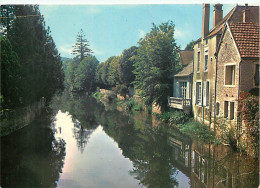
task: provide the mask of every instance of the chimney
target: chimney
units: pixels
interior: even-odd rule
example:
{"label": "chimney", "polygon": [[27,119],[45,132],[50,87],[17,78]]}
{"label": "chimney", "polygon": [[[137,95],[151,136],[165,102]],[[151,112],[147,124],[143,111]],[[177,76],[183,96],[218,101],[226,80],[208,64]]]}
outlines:
{"label": "chimney", "polygon": [[243,23],[248,22],[250,22],[250,12],[248,6],[248,4],[245,4],[245,9],[243,11]]}
{"label": "chimney", "polygon": [[216,4],[214,5],[213,18],[213,28],[222,20],[223,16],[223,12],[222,7],[224,5],[220,4]]}
{"label": "chimney", "polygon": [[200,38],[204,39],[204,38],[209,32],[209,21],[210,5],[208,4],[203,4],[203,13],[202,28],[202,37]]}

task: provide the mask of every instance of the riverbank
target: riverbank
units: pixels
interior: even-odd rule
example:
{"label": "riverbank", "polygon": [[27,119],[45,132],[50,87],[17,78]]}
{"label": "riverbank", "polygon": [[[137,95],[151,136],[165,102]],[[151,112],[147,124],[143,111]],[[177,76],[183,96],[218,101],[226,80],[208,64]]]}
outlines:
{"label": "riverbank", "polygon": [[28,125],[29,124],[34,120],[36,116],[40,114],[42,110],[45,106],[45,100],[43,97],[41,100],[32,104],[28,105],[25,107],[20,108],[12,110],[6,110],[1,113],[1,119],[0,132],[0,136],[5,136],[14,132]]}
{"label": "riverbank", "polygon": [[236,133],[232,130],[230,130],[224,122],[219,121],[216,125],[219,131],[215,132],[211,130],[205,125],[194,120],[192,116],[183,112],[179,110],[169,109],[166,111],[161,113],[157,113],[153,112],[153,107],[147,107],[143,102],[140,97],[135,96],[131,98],[122,99],[122,97],[118,98],[113,92],[107,92],[103,93],[97,92],[93,94],[93,97],[102,102],[109,102],[110,104],[117,105],[120,109],[120,111],[130,112],[131,111],[144,111],[149,114],[151,114],[164,123],[171,129],[177,130],[184,135],[188,136],[193,139],[198,139],[198,140],[206,143],[221,144],[228,146],[235,151],[249,155],[254,156],[252,157],[258,158],[258,152],[253,151],[253,149],[249,149],[246,146],[246,139],[242,142],[238,142]]}
{"label": "riverbank", "polygon": [[149,114],[151,114],[163,123],[167,124],[170,129],[176,129],[182,133],[183,134],[195,139],[198,139],[203,142],[220,143],[221,141],[215,137],[215,133],[214,132],[209,130],[206,126],[200,123],[193,120],[192,116],[184,113],[182,111],[170,109],[167,111],[160,114],[153,111],[152,107],[147,107],[142,101],[139,97],[134,96],[134,97],[123,100],[119,100],[114,94],[113,98],[111,93],[107,94],[103,94],[99,92],[95,92],[92,96],[98,100],[102,102],[109,102],[113,104],[114,105],[115,104],[119,107],[124,111],[128,112],[132,111],[136,112],[137,111],[143,111]]}

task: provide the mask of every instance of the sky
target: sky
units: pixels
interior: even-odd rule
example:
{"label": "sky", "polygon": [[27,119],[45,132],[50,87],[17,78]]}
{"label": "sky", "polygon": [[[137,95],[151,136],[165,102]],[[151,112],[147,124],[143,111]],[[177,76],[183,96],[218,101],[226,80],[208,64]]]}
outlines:
{"label": "sky", "polygon": [[[71,54],[72,48],[76,41],[76,35],[82,28],[87,40],[89,41],[90,47],[94,52],[94,54],[100,62],[104,62],[108,58],[112,56],[120,55],[124,49],[128,49],[132,46],[138,46],[139,39],[145,36],[145,34],[150,32],[153,23],[158,25],[164,22],[171,21],[175,24],[175,30],[174,37],[176,40],[177,45],[181,46],[182,50],[190,41],[200,39],[202,23],[202,4],[162,4],[130,5],[111,5],[40,5],[40,11],[44,16],[46,23],[46,25],[50,27],[51,33],[58,50],[62,57],[72,58],[74,56]],[[227,4],[227,5],[223,4],[223,17],[236,5]],[[213,5],[210,6],[210,29],[212,26]]]}

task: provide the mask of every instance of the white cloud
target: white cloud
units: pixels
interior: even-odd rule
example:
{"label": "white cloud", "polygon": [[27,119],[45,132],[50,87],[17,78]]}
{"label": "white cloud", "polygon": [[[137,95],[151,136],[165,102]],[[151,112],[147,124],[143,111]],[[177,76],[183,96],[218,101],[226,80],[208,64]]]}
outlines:
{"label": "white cloud", "polygon": [[146,33],[144,30],[140,29],[139,28],[138,35],[139,38],[144,38]]}

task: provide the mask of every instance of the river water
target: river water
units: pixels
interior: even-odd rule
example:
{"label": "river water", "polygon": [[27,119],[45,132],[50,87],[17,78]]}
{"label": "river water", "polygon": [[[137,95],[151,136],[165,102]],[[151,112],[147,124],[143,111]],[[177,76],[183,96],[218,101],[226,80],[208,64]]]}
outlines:
{"label": "river water", "polygon": [[188,187],[201,188],[205,187],[228,188],[257,188],[259,183],[258,176],[258,161],[246,156],[237,154],[223,145],[212,145],[194,140],[182,135],[175,130],[169,130],[153,117],[141,112],[128,114],[112,105],[103,105],[91,97],[81,96],[73,96],[65,92],[62,96],[56,96],[50,104],[50,108],[29,125],[20,130],[1,138],[1,187],[61,187],[76,188],[80,187],[115,188],[154,187],[158,188],[171,187],[184,188]]}

